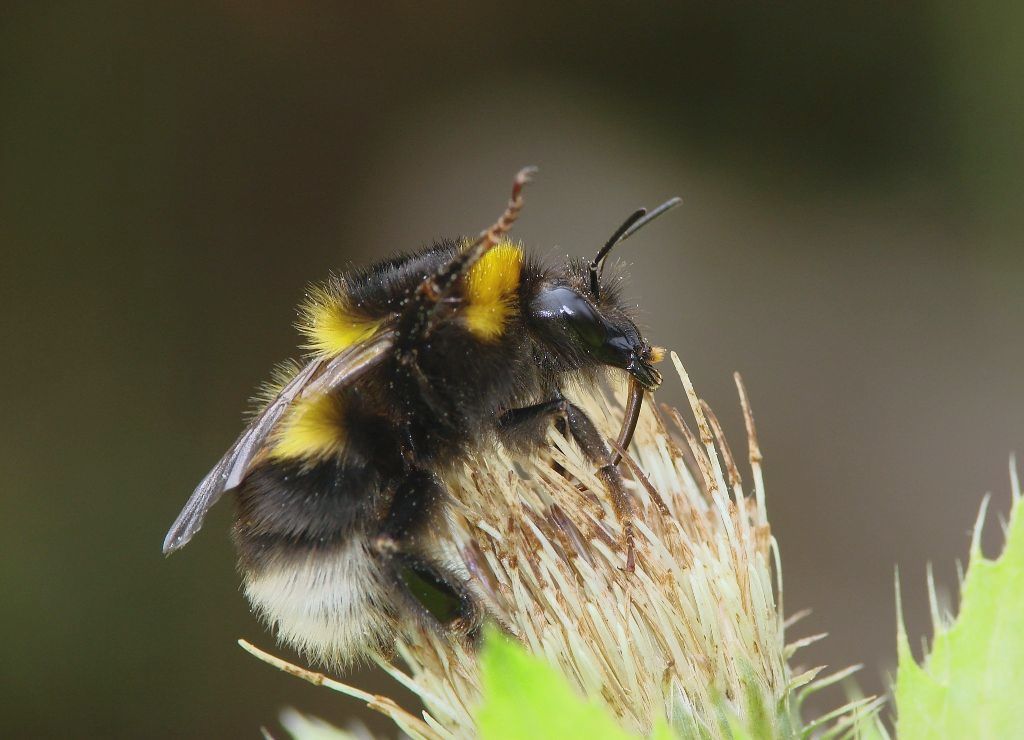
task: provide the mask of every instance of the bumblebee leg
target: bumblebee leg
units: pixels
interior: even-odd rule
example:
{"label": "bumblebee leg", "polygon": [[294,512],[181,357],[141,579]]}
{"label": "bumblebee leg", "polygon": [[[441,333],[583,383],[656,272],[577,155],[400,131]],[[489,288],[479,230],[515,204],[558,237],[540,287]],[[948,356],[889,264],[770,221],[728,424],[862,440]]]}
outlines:
{"label": "bumblebee leg", "polygon": [[597,474],[604,484],[611,498],[613,507],[623,529],[626,551],[625,571],[633,572],[635,568],[635,540],[633,520],[634,510],[632,499],[626,490],[614,456],[593,422],[583,410],[561,397],[527,407],[509,410],[500,417],[498,423],[498,432],[504,442],[518,449],[542,443],[551,421],[564,420],[570,435],[588,460],[598,467]]}
{"label": "bumblebee leg", "polygon": [[423,399],[442,423],[449,422],[448,416],[439,402],[430,382],[418,364],[418,352],[442,317],[441,309],[454,290],[459,280],[481,257],[500,242],[500,237],[511,228],[523,206],[523,190],[537,168],[527,167],[519,171],[514,179],[511,197],[504,212],[494,224],[483,231],[474,242],[460,251],[444,265],[422,282],[406,302],[398,319],[394,351],[399,373],[408,387],[417,389]]}
{"label": "bumblebee leg", "polygon": [[426,278],[413,294],[404,308],[396,329],[397,339],[396,345],[397,355],[401,364],[408,364],[405,356],[429,335],[438,318],[438,311],[452,292],[459,278],[500,241],[500,237],[510,229],[523,206],[523,190],[537,168],[527,167],[518,172],[513,183],[512,194],[503,215],[491,226],[483,231],[473,243],[458,253],[434,274]]}
{"label": "bumblebee leg", "polygon": [[502,235],[508,232],[516,220],[523,206],[522,190],[536,172],[538,168],[530,166],[522,169],[515,175],[511,197],[504,212],[494,224],[480,233],[478,239],[484,244],[492,245],[498,243]]}
{"label": "bumblebee leg", "polygon": [[405,476],[397,488],[375,542],[377,553],[392,566],[398,591],[408,597],[412,606],[447,628],[454,628],[469,632],[479,623],[479,611],[473,598],[457,576],[424,555],[424,544],[421,540],[447,494],[444,484],[431,472],[415,470]]}
{"label": "bumblebee leg", "polygon": [[418,350],[413,349],[407,353],[399,356],[399,364],[407,379],[414,383],[420,398],[426,405],[434,416],[437,423],[450,425],[450,415],[444,403],[440,400],[435,386],[425,374],[418,362]]}
{"label": "bumblebee leg", "polygon": [[447,630],[459,632],[472,636],[474,631],[481,623],[481,614],[476,601],[455,576],[434,562],[402,552],[392,555],[391,562],[395,572],[396,583],[413,608]]}
{"label": "bumblebee leg", "polygon": [[565,430],[568,401],[560,397],[531,406],[512,409],[502,414],[499,418],[497,428],[503,443],[507,446],[523,452],[528,452],[543,444],[550,425],[554,422]]}
{"label": "bumblebee leg", "polygon": [[425,528],[447,494],[442,482],[432,473],[418,469],[409,472],[397,486],[380,531],[380,536],[396,543],[414,544]]}

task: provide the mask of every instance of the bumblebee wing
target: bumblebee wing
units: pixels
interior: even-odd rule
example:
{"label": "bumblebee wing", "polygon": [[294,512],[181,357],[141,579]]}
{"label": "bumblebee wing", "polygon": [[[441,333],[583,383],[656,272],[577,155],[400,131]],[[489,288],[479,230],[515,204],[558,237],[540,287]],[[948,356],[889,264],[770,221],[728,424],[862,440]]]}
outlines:
{"label": "bumblebee wing", "polygon": [[186,545],[202,526],[206,514],[222,495],[240,484],[254,458],[264,447],[267,439],[275,426],[293,402],[301,396],[313,393],[321,393],[353,382],[385,357],[393,344],[394,330],[381,330],[365,341],[354,345],[333,358],[318,358],[306,365],[250,423],[219,461],[200,482],[166,535],[163,545],[163,554],[168,555]]}

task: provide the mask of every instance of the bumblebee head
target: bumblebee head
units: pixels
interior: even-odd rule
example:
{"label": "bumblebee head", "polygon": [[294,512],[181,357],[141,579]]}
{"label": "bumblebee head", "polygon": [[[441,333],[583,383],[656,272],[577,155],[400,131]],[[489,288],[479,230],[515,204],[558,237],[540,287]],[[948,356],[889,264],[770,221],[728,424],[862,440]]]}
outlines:
{"label": "bumblebee head", "polygon": [[637,210],[617,229],[588,265],[570,262],[566,280],[542,287],[531,301],[530,314],[544,325],[547,334],[556,344],[582,354],[598,364],[625,369],[640,387],[648,391],[654,390],[661,382],[661,375],[652,365],[661,359],[662,351],[646,341],[629,315],[614,287],[604,284],[602,277],[604,260],[613,247],[627,239],[644,225],[681,203],[678,197],[667,201],[649,213],[643,208]]}
{"label": "bumblebee head", "polygon": [[643,337],[633,321],[612,301],[600,301],[600,295],[589,294],[569,284],[556,283],[542,288],[531,300],[530,313],[536,323],[542,326],[546,337],[566,353],[589,359],[592,363],[624,369],[646,390],[653,390],[661,383],[661,375],[652,365],[659,358],[657,352]]}

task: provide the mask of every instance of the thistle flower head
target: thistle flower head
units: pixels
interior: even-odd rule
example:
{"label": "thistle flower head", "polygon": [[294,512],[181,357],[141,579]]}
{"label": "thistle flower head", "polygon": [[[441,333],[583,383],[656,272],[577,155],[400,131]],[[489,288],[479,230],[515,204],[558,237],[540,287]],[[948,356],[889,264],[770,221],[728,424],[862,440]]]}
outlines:
{"label": "thistle flower head", "polygon": [[[794,648],[785,643],[779,556],[767,519],[759,450],[753,420],[741,381],[735,376],[747,424],[747,455],[751,482],[747,487],[712,410],[698,398],[677,356],[671,356],[686,391],[694,423],[692,427],[677,410],[646,405],[622,466],[635,506],[636,570],[627,573],[622,530],[600,479],[573,442],[552,429],[550,451],[524,459],[509,457],[499,448],[470,460],[448,483],[453,500],[445,526],[435,536],[452,567],[464,573],[488,615],[530,651],[553,665],[580,694],[602,702],[626,731],[647,735],[663,719],[682,736],[717,737],[727,732],[726,716],[767,736],[787,736],[795,726],[795,690],[813,680],[816,670],[794,677],[786,660]],[[381,666],[422,698],[426,709],[421,720],[383,699],[348,690],[392,717],[412,737],[474,737],[474,716],[481,697],[477,657],[464,640],[411,626],[396,646],[403,668],[382,659]],[[621,424],[622,404],[610,394],[579,391],[573,399],[611,440]],[[870,710],[875,706],[864,699],[852,709]],[[853,722],[849,713],[838,721]]]}

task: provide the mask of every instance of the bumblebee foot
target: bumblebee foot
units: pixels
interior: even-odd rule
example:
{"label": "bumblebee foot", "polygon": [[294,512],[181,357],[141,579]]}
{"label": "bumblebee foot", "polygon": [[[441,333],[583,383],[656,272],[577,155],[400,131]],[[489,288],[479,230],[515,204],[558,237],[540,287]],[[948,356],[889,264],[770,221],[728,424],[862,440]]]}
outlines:
{"label": "bumblebee foot", "polygon": [[635,573],[635,548],[634,531],[632,519],[630,518],[622,521],[624,532],[624,544],[626,552],[626,561],[624,571],[628,573]]}

